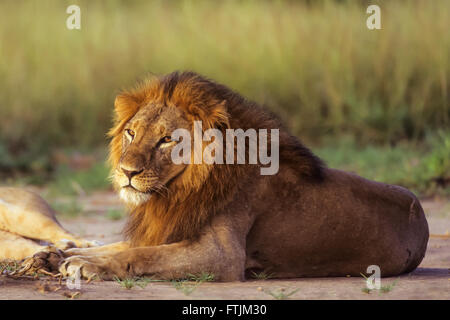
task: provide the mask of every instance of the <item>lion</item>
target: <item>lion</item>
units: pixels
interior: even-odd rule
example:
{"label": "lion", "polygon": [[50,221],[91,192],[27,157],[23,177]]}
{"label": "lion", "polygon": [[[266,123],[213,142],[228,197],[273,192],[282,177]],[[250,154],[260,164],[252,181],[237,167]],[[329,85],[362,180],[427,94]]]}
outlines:
{"label": "lion", "polygon": [[5,187],[0,187],[0,260],[20,260],[44,250],[50,244],[62,249],[66,249],[72,247],[86,248],[100,245],[101,243],[97,241],[91,241],[83,239],[71,233],[63,228],[57,220],[55,211],[39,196],[33,192],[21,188]]}
{"label": "lion", "polygon": [[[329,168],[282,125],[278,118],[256,103],[247,100],[227,87],[193,72],[175,72],[162,76],[155,76],[118,95],[114,104],[115,123],[110,132],[110,161],[113,186],[129,209],[124,241],[103,246],[64,250],[59,264],[52,266],[65,276],[75,276],[78,272],[84,279],[99,276],[104,279],[146,276],[175,279],[191,274],[212,273],[217,281],[244,281],[251,273],[268,272],[275,278],[358,276],[371,265],[379,265],[382,277],[411,272],[420,264],[425,254],[429,236],[428,225],[420,202],[413,193],[402,187],[367,180],[355,174]],[[174,131],[181,128],[194,134],[194,121],[202,121],[202,130],[217,129],[225,134],[227,129],[279,129],[279,171],[272,175],[262,175],[260,171],[264,164],[259,161],[255,164],[173,163],[171,153],[180,141],[171,136]],[[5,231],[33,238],[42,238],[38,231],[32,234],[23,234],[19,231],[22,219]],[[9,208],[2,208],[1,215],[10,217],[15,214]],[[47,252],[41,251],[34,256],[45,260]],[[34,210],[46,212],[52,209],[41,207]],[[268,138],[269,151],[276,152]]]}

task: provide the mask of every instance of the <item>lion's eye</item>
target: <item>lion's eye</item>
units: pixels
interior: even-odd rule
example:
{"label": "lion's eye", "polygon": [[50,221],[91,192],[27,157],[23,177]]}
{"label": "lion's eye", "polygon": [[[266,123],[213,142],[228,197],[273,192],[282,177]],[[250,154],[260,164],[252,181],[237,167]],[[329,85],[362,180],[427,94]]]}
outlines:
{"label": "lion's eye", "polygon": [[135,132],[134,131],[130,129],[126,129],[126,133],[132,138],[134,138],[135,134]]}
{"label": "lion's eye", "polygon": [[173,141],[170,136],[166,136],[161,139],[160,140],[157,145],[157,147],[162,147],[163,144],[171,143]]}

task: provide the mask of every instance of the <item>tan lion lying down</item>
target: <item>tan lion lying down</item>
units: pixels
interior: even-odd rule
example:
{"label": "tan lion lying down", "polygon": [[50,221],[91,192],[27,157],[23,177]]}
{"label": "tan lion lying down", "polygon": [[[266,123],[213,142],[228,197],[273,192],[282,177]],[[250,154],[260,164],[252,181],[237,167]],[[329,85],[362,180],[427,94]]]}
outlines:
{"label": "tan lion lying down", "polygon": [[88,241],[75,236],[63,229],[56,219],[55,213],[49,205],[40,197],[34,193],[20,188],[0,187],[0,260],[4,259],[21,260],[38,252],[43,250],[49,244],[53,244],[63,249],[71,245],[70,241],[78,247],[91,247],[99,244],[94,241]]}
{"label": "tan lion lying down", "polygon": [[[401,187],[370,181],[353,174],[328,168],[293,136],[268,112],[225,87],[193,73],[173,73],[166,76],[154,78],[136,88],[117,97],[115,103],[116,123],[110,134],[112,138],[110,154],[114,186],[130,209],[129,220],[125,231],[126,241],[106,246],[65,250],[63,256],[51,262],[51,271],[59,270],[64,276],[75,276],[79,270],[84,278],[90,278],[96,274],[104,278],[150,275],[166,278],[183,278],[189,273],[211,272],[222,281],[243,280],[248,271],[267,271],[278,277],[359,276],[370,265],[379,265],[383,277],[413,271],[423,259],[428,241],[428,226],[420,203],[412,193]],[[184,128],[193,134],[193,123],[202,120],[203,129],[216,128],[225,134],[225,129],[279,129],[279,172],[274,175],[260,175],[261,164],[174,164],[169,156],[176,143],[171,135],[175,129]],[[52,210],[38,197],[17,189],[0,189],[0,247],[0,258],[20,259],[44,249],[36,243],[25,238],[41,239],[55,244],[66,238],[81,247],[89,247],[91,243],[71,235],[57,223]],[[40,252],[33,259],[45,263],[49,253]]]}

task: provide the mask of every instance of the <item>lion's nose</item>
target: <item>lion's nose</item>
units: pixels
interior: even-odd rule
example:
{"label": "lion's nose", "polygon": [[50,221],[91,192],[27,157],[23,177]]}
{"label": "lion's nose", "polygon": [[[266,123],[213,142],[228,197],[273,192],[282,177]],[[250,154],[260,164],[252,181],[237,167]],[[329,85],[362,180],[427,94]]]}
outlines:
{"label": "lion's nose", "polygon": [[127,168],[121,167],[121,169],[126,176],[127,176],[130,181],[132,177],[142,172],[143,170],[144,169],[139,170]]}

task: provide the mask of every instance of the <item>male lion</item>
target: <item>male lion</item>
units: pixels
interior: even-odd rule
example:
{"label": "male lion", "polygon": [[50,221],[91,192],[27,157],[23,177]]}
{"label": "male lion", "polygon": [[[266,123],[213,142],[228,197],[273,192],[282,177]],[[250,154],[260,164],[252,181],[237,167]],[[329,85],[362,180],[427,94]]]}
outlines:
{"label": "male lion", "polygon": [[[354,174],[328,168],[282,126],[276,118],[262,108],[224,86],[191,72],[175,73],[151,79],[132,90],[121,94],[115,100],[115,125],[111,131],[110,159],[114,186],[128,206],[130,212],[124,242],[93,248],[75,248],[64,251],[59,270],[64,276],[73,276],[78,272],[87,279],[97,274],[105,279],[146,275],[154,275],[164,278],[184,278],[186,274],[213,273],[217,280],[227,281],[242,280],[249,271],[267,271],[279,278],[295,277],[358,276],[370,265],[379,265],[382,276],[392,276],[414,270],[423,259],[428,241],[428,225],[418,199],[405,188],[367,180]],[[279,129],[279,172],[273,175],[260,175],[261,164],[175,164],[171,159],[171,151],[177,143],[171,136],[175,129],[184,128],[193,133],[193,121],[202,121],[204,131],[211,128],[219,129],[225,134],[225,129]],[[18,233],[22,222],[7,231]],[[41,252],[34,256],[44,260],[47,253]],[[15,214],[3,208],[2,216]]]}

